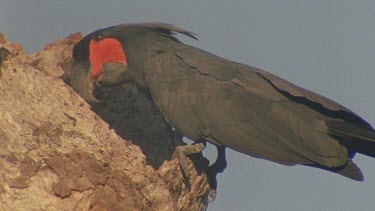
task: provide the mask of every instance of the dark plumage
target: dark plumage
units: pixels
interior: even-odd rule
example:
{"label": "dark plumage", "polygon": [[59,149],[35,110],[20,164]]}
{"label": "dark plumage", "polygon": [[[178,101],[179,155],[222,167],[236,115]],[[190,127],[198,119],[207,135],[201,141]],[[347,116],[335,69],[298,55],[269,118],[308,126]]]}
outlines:
{"label": "dark plumage", "polygon": [[128,78],[122,81],[133,80],[150,98],[169,122],[187,137],[194,140],[206,140],[220,146],[225,146],[254,157],[265,159],[286,165],[294,165],[299,164],[316,167],[335,172],[355,180],[363,180],[362,172],[351,160],[356,152],[375,157],[375,131],[366,121],[348,109],[331,100],[297,86],[265,71],[219,57],[197,48],[183,44],[173,36],[174,32],[181,33],[193,38],[196,38],[189,32],[167,24],[149,23],[145,24],[129,24],[116,26],[96,31],[88,35],[75,46],[73,54],[74,61],[72,85],[87,100],[92,99],[90,86],[96,79],[98,83],[110,85],[106,78],[106,68],[100,78],[89,78],[94,70],[83,70],[80,64],[89,62],[91,40],[97,40],[114,39],[119,41],[128,61],[119,71]]}

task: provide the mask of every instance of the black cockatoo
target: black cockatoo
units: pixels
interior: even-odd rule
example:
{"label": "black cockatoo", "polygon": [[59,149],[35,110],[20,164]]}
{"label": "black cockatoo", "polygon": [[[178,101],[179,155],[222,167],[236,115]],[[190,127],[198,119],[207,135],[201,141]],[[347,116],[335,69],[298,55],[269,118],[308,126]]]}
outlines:
{"label": "black cockatoo", "polygon": [[263,70],[228,60],[191,46],[182,43],[173,34],[178,33],[194,38],[193,34],[185,30],[167,24],[157,23],[141,23],[139,24],[124,24],[98,30],[88,35],[75,45],[73,52],[74,61],[71,82],[72,87],[87,101],[96,101],[92,94],[95,85],[106,86],[124,83],[131,80],[149,97],[174,128],[190,139],[197,141],[195,145],[180,148],[177,157],[202,150],[205,145],[204,141],[208,141],[218,146],[219,155],[215,164],[208,169],[214,176],[226,168],[225,153],[225,146],[256,158],[261,158],[289,166],[299,164],[323,169],[334,172],[355,180],[364,180],[360,170],[352,160],[356,152],[375,157],[375,132],[370,124],[347,108],[329,99],[295,85]]}

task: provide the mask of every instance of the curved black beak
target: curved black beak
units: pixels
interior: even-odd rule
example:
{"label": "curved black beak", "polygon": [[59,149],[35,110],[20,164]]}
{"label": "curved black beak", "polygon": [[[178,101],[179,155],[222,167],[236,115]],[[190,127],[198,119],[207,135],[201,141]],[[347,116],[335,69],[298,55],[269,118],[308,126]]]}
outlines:
{"label": "curved black beak", "polygon": [[73,63],[71,74],[70,82],[72,87],[85,101],[90,102],[101,102],[95,98],[92,93],[93,93],[94,87],[94,81],[91,77],[92,68],[90,62],[88,61],[83,61],[79,62],[75,61]]}
{"label": "curved black beak", "polygon": [[73,63],[70,82],[73,89],[84,99],[88,102],[92,103],[97,102],[101,102],[93,96],[93,92],[95,87],[95,85],[99,85],[103,87],[110,86],[118,85],[130,81],[130,76],[127,70],[127,66],[121,63],[111,62],[103,64],[103,72],[101,76],[97,79],[92,79],[91,75],[92,71],[92,64],[88,61],[83,61],[79,62],[75,61]]}

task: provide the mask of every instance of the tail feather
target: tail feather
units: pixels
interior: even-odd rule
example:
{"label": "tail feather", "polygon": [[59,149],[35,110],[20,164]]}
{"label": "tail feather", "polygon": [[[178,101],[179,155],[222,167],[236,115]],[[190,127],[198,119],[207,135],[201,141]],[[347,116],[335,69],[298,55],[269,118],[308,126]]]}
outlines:
{"label": "tail feather", "polygon": [[337,121],[327,121],[326,123],[332,136],[336,137],[341,143],[347,147],[349,151],[353,151],[370,156],[375,158],[375,131],[372,129]]}
{"label": "tail feather", "polygon": [[360,169],[352,160],[348,160],[348,163],[344,166],[345,167],[340,169],[334,170],[332,171],[341,175],[357,181],[364,181],[364,177]]}
{"label": "tail feather", "polygon": [[360,169],[352,160],[348,160],[348,162],[343,166],[338,167],[334,168],[330,168],[317,164],[307,164],[306,166],[318,168],[328,171],[336,173],[348,178],[358,181],[364,181],[364,177]]}

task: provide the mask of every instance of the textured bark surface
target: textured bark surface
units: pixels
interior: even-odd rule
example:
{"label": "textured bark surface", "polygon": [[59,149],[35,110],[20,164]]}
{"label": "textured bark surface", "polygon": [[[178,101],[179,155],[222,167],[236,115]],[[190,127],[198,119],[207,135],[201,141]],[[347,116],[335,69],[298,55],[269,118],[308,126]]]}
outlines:
{"label": "textured bark surface", "polygon": [[[68,81],[72,59],[71,54],[72,46],[81,38],[81,34],[74,34],[67,38],[59,40],[47,46],[40,52],[28,55],[23,54],[20,45],[10,44],[4,37],[0,36],[0,55],[0,205],[0,210],[204,210],[207,206],[206,199],[209,188],[205,176],[190,164],[192,175],[190,179],[191,191],[186,188],[177,160],[168,161],[176,146],[183,144],[181,136],[171,129],[151,103],[131,84],[98,90],[96,96],[104,102],[93,105],[96,115],[90,108],[63,80]],[[206,168],[207,161],[200,156],[196,156],[199,164]]]}

